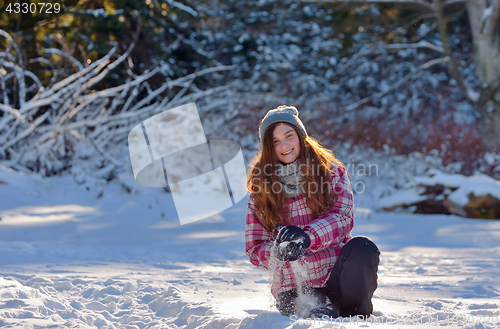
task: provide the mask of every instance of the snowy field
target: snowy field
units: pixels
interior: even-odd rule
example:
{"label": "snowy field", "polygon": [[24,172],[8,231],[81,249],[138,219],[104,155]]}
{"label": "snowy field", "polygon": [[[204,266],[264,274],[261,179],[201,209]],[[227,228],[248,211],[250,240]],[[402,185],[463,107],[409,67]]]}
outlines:
{"label": "snowy field", "polygon": [[374,315],[369,322],[357,322],[352,319],[294,321],[280,315],[272,303],[268,273],[251,266],[244,253],[244,229],[247,198],[223,213],[206,220],[180,226],[171,197],[161,189],[138,188],[129,195],[116,182],[107,187],[101,199],[77,185],[71,177],[44,179],[28,177],[0,167],[0,328],[324,328],[407,328],[499,328],[500,322],[500,221],[474,220],[442,215],[420,215],[400,213],[371,213],[369,209],[357,208],[354,235],[366,235],[376,243],[382,252],[379,273],[379,287],[374,296]]}

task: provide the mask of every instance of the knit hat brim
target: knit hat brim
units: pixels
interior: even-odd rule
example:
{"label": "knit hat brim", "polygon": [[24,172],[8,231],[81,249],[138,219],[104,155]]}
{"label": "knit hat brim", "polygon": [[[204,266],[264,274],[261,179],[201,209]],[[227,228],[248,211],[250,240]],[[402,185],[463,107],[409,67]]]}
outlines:
{"label": "knit hat brim", "polygon": [[281,122],[290,124],[294,126],[300,130],[304,135],[304,136],[308,136],[307,132],[302,122],[298,117],[299,113],[295,107],[282,105],[275,109],[268,111],[261,123],[259,127],[259,136],[262,143],[264,133],[269,127],[275,123]]}

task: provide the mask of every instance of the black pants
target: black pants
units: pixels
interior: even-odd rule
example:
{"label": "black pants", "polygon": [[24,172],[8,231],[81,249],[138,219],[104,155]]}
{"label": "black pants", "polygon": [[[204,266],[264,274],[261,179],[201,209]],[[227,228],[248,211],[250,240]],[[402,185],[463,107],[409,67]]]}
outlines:
{"label": "black pants", "polygon": [[[320,288],[302,287],[303,292],[308,293],[317,298],[320,304],[326,303],[326,297],[330,300],[333,306],[342,317],[356,316],[358,315],[368,317],[373,311],[373,306],[371,301],[373,294],[377,287],[377,275],[380,252],[375,244],[368,237],[359,236],[351,239],[342,249],[334,266],[326,287]],[[285,316],[290,316],[296,314],[295,306],[298,295],[296,288],[288,291],[281,293],[276,296],[276,306],[281,314]]]}

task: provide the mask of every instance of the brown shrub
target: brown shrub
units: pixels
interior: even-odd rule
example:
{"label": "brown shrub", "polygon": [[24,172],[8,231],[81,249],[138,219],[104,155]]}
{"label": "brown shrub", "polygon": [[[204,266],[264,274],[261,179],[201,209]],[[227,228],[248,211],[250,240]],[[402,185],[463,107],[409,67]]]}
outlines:
{"label": "brown shrub", "polygon": [[430,154],[431,150],[436,150],[443,161],[444,166],[456,162],[463,162],[461,173],[465,175],[471,175],[478,166],[478,160],[484,156],[485,151],[482,146],[480,124],[476,123],[469,125],[460,125],[449,119],[441,118],[434,120],[430,118],[422,119],[418,122],[409,122],[401,118],[396,118],[389,121],[382,115],[365,120],[356,119],[354,123],[347,123],[332,125],[320,120],[309,124],[316,135],[324,137],[326,147],[330,147],[336,143],[348,141],[360,146],[382,151],[386,144],[398,154],[408,154],[417,151],[425,155]]}

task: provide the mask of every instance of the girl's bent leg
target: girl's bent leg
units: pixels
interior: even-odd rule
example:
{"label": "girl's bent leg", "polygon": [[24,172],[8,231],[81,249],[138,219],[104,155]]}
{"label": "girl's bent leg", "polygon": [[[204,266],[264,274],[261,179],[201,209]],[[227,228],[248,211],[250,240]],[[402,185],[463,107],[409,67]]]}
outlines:
{"label": "girl's bent leg", "polygon": [[374,292],[377,287],[377,275],[380,252],[375,244],[369,239],[365,237],[359,236],[350,240],[342,249],[328,281],[328,296],[334,306],[338,311],[340,316],[345,317],[360,315],[366,317],[373,313],[373,308],[371,300]]}

